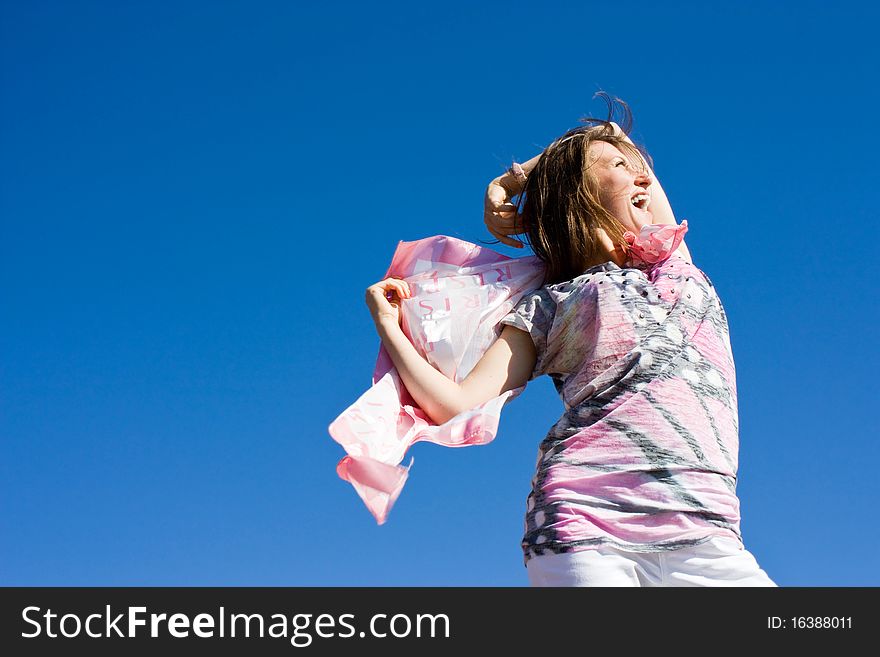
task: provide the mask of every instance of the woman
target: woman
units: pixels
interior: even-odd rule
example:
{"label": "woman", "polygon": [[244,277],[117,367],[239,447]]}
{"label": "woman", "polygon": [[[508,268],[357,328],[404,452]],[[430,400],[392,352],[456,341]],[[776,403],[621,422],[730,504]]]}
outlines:
{"label": "woman", "polygon": [[678,226],[666,196],[643,155],[627,137],[632,118],[625,103],[606,98],[611,119],[616,101],[625,111],[624,129],[609,121],[586,119],[594,125],[572,129],[531,160],[493,181],[486,193],[486,223],[492,233],[509,245],[523,246],[509,236],[525,233],[534,252],[546,264],[544,286],[524,296],[505,318],[500,336],[461,384],[446,378],[419,356],[400,329],[397,301],[409,295],[405,281],[388,278],[367,289],[367,301],[380,336],[411,396],[438,425],[465,410],[547,373],[552,379],[567,409],[540,445],[527,511],[522,547],[530,581],[535,586],[702,585],[776,586],[742,544],[736,482],[738,438],[735,374],[726,316],[710,279],[695,265],[681,240],[688,222]]}

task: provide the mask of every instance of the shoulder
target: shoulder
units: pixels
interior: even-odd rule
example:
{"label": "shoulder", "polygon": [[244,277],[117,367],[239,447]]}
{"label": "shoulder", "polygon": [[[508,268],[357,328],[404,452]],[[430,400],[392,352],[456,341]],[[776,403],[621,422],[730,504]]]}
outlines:
{"label": "shoulder", "polygon": [[532,312],[540,310],[545,312],[555,306],[555,291],[552,286],[546,285],[524,293],[515,306],[519,310]]}

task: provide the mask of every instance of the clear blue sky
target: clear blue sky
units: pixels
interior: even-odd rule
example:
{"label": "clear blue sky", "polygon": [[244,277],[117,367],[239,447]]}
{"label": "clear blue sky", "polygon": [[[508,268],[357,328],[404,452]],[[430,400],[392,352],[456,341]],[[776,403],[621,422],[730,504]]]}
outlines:
{"label": "clear blue sky", "polygon": [[474,242],[492,239],[481,224],[484,187],[514,159],[527,160],[584,116],[603,112],[599,88],[628,100],[635,115],[634,137],[646,144],[679,219],[690,222],[687,242],[697,265],[713,279],[727,310],[737,371],[741,436],[739,483],[743,538],[764,569],[781,585],[880,585],[877,387],[878,108],[876,3],[708,3],[508,2],[471,3],[3,2],[0,18],[0,445],[0,583],[8,585],[527,585],[519,542],[537,445],[563,409],[549,379],[537,380],[505,409],[499,437],[491,445],[457,450],[418,443],[409,483],[381,528],[334,467],[345,451],[327,434],[327,425],[368,387],[379,343],[363,299],[365,287],[382,277],[398,241],[447,234]]}

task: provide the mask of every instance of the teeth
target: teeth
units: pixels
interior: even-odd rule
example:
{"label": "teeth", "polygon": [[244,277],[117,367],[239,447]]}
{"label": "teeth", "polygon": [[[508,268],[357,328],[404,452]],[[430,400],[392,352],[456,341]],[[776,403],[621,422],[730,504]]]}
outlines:
{"label": "teeth", "polygon": [[643,206],[640,208],[645,210],[650,200],[650,196],[646,194],[638,194],[631,199],[632,204],[637,207]]}

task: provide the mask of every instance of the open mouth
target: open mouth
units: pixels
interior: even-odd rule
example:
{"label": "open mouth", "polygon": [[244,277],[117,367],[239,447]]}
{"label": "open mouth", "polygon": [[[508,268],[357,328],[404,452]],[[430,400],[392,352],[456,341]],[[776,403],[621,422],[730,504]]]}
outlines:
{"label": "open mouth", "polygon": [[637,208],[643,211],[646,211],[650,203],[650,196],[646,193],[639,193],[632,197],[631,200],[632,204]]}

